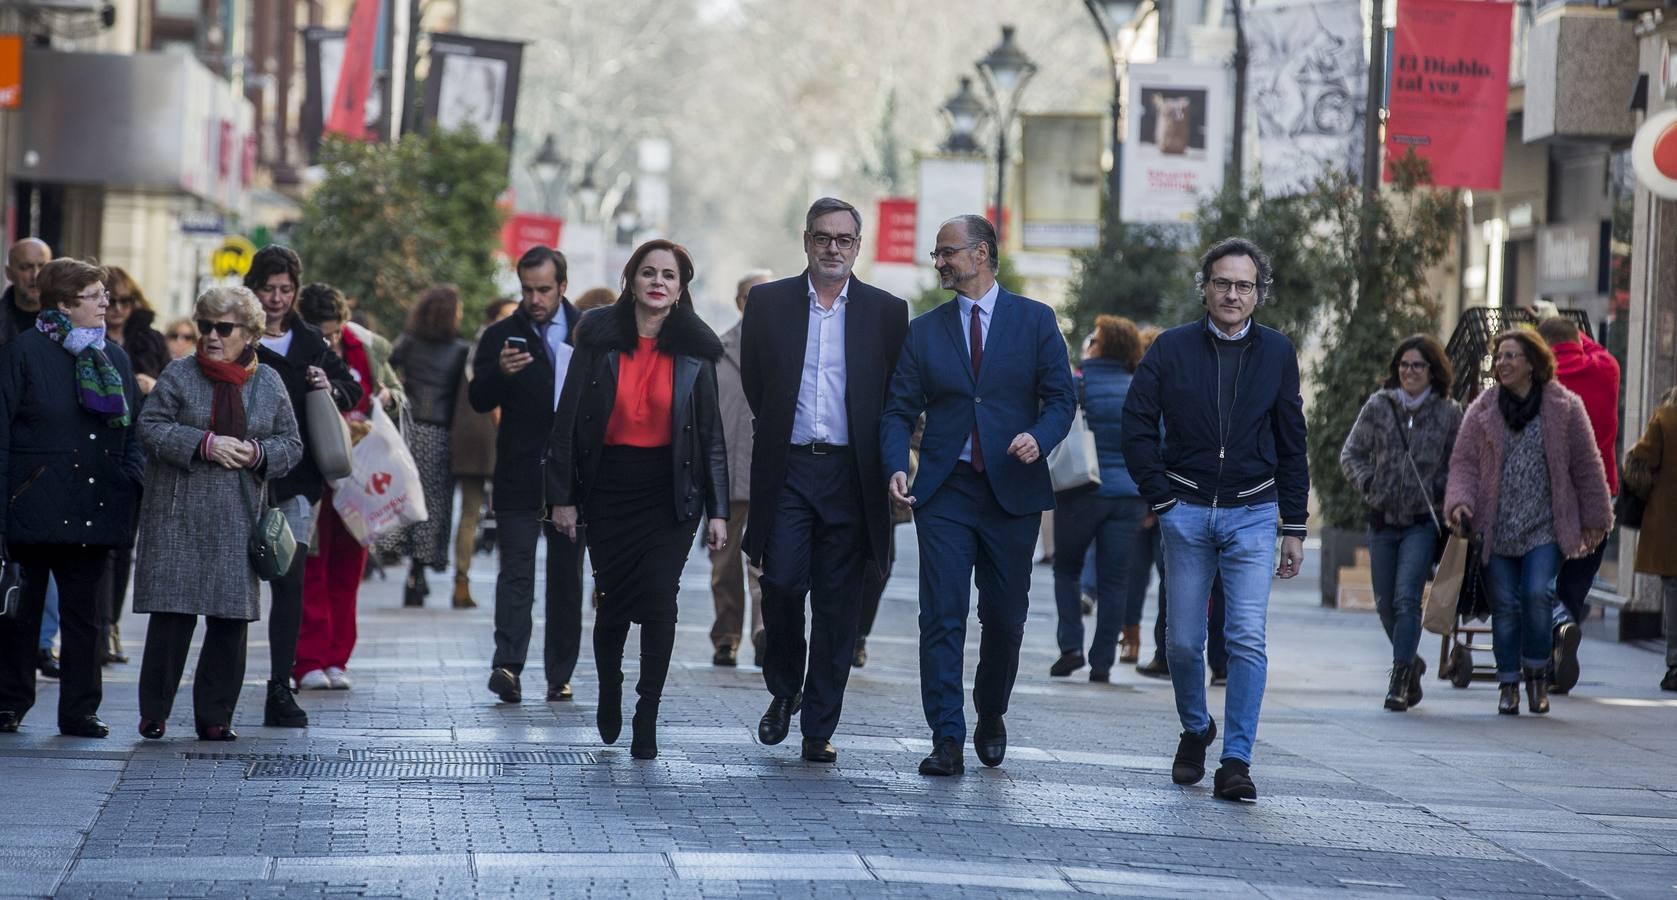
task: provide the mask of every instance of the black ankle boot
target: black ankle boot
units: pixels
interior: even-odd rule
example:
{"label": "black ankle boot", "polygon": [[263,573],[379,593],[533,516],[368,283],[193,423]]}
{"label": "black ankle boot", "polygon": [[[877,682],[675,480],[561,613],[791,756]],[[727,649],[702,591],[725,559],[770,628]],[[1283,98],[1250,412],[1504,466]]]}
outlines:
{"label": "black ankle boot", "polygon": [[640,760],[651,760],[657,757],[657,739],[656,730],[658,710],[660,702],[660,698],[643,696],[637,703],[636,710],[632,722],[631,756]]}
{"label": "black ankle boot", "polygon": [[1388,692],[1385,698],[1384,705],[1385,709],[1392,711],[1403,712],[1409,708],[1408,698],[1410,682],[1411,664],[1394,664],[1390,670]]}
{"label": "black ankle boot", "polygon": [[596,717],[598,731],[603,743],[614,744],[619,737],[621,731],[622,677],[619,664],[613,671],[606,671],[602,665],[600,673],[600,694]]}
{"label": "black ankle boot", "polygon": [[264,715],[264,725],[270,727],[290,727],[297,728],[306,727],[309,723],[307,713],[296,703],[289,685],[284,681],[270,680],[267,684],[267,693]]}
{"label": "black ankle boot", "polygon": [[1531,713],[1540,715],[1549,713],[1550,707],[1547,695],[1548,691],[1547,674],[1545,670],[1528,670],[1525,674],[1525,680],[1528,708]]}
{"label": "black ankle boot", "polygon": [[410,608],[423,606],[425,596],[429,593],[422,569],[415,568],[410,570],[404,585],[404,592],[403,605]]}
{"label": "black ankle boot", "polygon": [[1519,692],[1519,684],[1511,682],[1502,682],[1500,686],[1498,713],[1504,715],[1518,715],[1520,707]]}

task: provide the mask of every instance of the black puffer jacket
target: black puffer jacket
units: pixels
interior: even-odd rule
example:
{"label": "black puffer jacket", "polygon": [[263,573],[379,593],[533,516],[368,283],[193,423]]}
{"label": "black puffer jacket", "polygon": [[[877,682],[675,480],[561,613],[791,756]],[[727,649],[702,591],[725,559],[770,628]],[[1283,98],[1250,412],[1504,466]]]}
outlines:
{"label": "black puffer jacket", "polygon": [[302,459],[289,474],[270,483],[270,495],[276,503],[300,494],[313,503],[321,498],[325,483],[309,445],[305,398],[308,392],[307,369],[313,365],[326,372],[335,406],[346,413],[359,403],[363,391],[342,359],[331,350],[324,337],[316,328],[293,316],[290,327],[293,337],[287,353],[283,356],[262,345],[258,344],[258,360],[273,368],[281,377],[295,413],[304,447]]}
{"label": "black puffer jacket", "polygon": [[85,411],[78,400],[73,357],[39,330],[23,331],[0,351],[0,475],[6,478],[5,538],[12,544],[127,546],[135,537],[129,526],[144,471],[144,458],[135,429],[138,394],[127,354],[113,342],[107,342],[105,352],[123,379],[132,421],[125,427],[111,427],[104,417]]}
{"label": "black puffer jacket", "polygon": [[[726,519],[729,515],[728,465],[718,395],[715,365],[722,355],[722,344],[714,332],[686,305],[676,305],[658,335],[658,351],[674,356],[674,382],[671,405],[674,477],[673,520],[686,523],[702,515]],[[584,506],[591,489],[616,396],[619,355],[639,344],[632,299],[625,298],[610,306],[585,313],[575,332],[576,349],[567,372],[546,459],[544,506]]]}
{"label": "black puffer jacket", "polygon": [[445,427],[452,426],[455,403],[471,346],[463,340],[436,341],[417,338],[405,332],[395,343],[389,362],[400,376],[409,402],[410,413],[414,421]]}

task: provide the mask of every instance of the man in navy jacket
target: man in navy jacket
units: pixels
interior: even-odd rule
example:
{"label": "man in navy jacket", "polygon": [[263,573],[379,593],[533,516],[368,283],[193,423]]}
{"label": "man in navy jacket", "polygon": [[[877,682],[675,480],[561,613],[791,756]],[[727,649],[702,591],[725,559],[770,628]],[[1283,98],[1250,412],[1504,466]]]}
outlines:
{"label": "man in navy jacket", "polygon": [[1296,577],[1303,556],[1308,490],[1305,432],[1296,349],[1283,334],[1252,322],[1253,311],[1267,301],[1272,277],[1268,256],[1247,240],[1230,237],[1206,252],[1196,278],[1208,315],[1160,334],[1142,361],[1125,404],[1122,445],[1127,467],[1159,520],[1168,581],[1167,656],[1183,729],[1171,774],[1176,784],[1193,784],[1203,779],[1205,753],[1218,731],[1207,711],[1204,663],[1207,600],[1217,574],[1223,578],[1228,671],[1225,710],[1227,732],[1214,783],[1216,797],[1233,800],[1257,799],[1249,769],[1266,675],[1265,626],[1278,521],[1282,537],[1278,577]]}
{"label": "man in navy jacket", "polygon": [[[979,722],[973,732],[974,751],[986,766],[1000,765],[1006,750],[1005,715],[1016,672],[1027,605],[1032,556],[1042,512],[1055,506],[1045,457],[1066,437],[1075,408],[1074,389],[1065,343],[1050,307],[1000,289],[995,279],[998,258],[996,233],[983,217],[968,215],[949,220],[939,230],[933,255],[943,288],[956,291],[956,297],[910,323],[880,426],[881,456],[894,502],[914,507],[920,554],[920,659],[923,707],[933,734],[933,752],[920,765],[921,775],[953,775],[964,771],[963,648],[970,600],[969,585],[976,575],[982,638],[973,695]],[[922,412],[926,419],[912,496],[907,477],[910,434]]]}

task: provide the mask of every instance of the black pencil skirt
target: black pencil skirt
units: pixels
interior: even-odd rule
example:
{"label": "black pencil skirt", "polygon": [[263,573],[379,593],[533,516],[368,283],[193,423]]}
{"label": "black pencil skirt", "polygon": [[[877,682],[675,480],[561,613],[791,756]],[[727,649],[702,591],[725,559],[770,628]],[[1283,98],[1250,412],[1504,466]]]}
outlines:
{"label": "black pencil skirt", "polygon": [[680,576],[694,541],[699,518],[683,522],[674,519],[673,457],[670,446],[647,448],[619,445],[604,445],[584,512],[587,544],[599,600],[596,627],[676,621]]}

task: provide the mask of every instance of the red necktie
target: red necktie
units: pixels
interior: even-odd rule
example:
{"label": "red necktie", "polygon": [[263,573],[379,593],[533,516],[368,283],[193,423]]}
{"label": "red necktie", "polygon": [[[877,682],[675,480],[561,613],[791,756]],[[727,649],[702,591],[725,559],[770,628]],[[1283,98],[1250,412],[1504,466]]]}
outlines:
{"label": "red necktie", "polygon": [[[969,348],[971,356],[975,385],[980,372],[983,355],[983,335],[980,317],[980,308],[975,302],[971,309],[969,336]],[[984,472],[985,466],[976,419],[975,409],[975,422],[971,438],[971,466],[975,472]]]}

